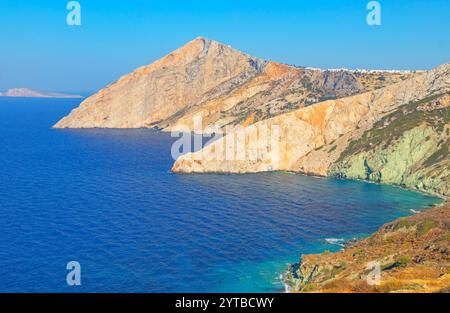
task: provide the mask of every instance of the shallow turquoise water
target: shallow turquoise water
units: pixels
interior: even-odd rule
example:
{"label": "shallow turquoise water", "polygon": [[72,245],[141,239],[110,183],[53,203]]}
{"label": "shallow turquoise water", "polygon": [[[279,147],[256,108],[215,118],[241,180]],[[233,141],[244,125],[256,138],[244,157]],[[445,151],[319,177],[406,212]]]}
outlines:
{"label": "shallow turquoise water", "polygon": [[[327,243],[325,238],[350,238],[371,233],[384,223],[409,214],[411,208],[422,209],[437,203],[438,199],[388,186],[349,181],[330,180],[283,173],[236,175],[176,175],[169,172],[173,161],[170,156],[171,135],[145,130],[52,130],[51,126],[78,104],[77,100],[14,99],[4,98],[0,100],[0,253],[0,291],[115,292],[189,292],[240,291],[263,292],[283,290],[279,275],[288,263],[297,261],[300,254],[340,249]],[[66,263],[72,260],[79,261],[82,269],[82,286],[70,287],[66,284]]]}

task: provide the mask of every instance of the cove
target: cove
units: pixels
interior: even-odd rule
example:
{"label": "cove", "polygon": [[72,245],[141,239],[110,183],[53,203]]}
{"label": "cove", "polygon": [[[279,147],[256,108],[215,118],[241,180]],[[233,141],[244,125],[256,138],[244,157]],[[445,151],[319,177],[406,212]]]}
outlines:
{"label": "cove", "polygon": [[[410,209],[423,210],[442,201],[436,198],[390,186],[310,177],[286,173],[269,173],[238,175],[178,175],[171,173],[171,146],[174,140],[167,134],[145,129],[125,130],[55,130],[50,127],[80,103],[78,99],[20,99],[0,98],[0,141],[3,149],[0,155],[0,261],[1,291],[80,292],[242,292],[284,291],[279,276],[289,263],[296,262],[301,254],[340,250],[330,239],[344,239],[368,235],[385,223],[410,214]],[[82,286],[68,286],[66,282],[66,264],[70,261],[80,262]]]}

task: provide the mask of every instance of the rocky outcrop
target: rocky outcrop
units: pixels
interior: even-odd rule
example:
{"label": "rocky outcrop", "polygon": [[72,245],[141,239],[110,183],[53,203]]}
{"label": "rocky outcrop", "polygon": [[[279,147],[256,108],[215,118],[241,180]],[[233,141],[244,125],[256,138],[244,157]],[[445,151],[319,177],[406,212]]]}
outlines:
{"label": "rocky outcrop", "polygon": [[14,89],[10,89],[3,93],[0,93],[0,96],[9,97],[23,97],[44,98],[83,98],[82,96],[78,95],[69,94],[61,93],[47,92],[39,91],[27,88],[12,88]]}
{"label": "rocky outcrop", "polygon": [[[210,157],[219,151],[226,151],[225,147],[236,138],[237,134],[233,132],[200,151],[181,156],[173,166],[173,172],[217,172],[240,173],[274,170],[297,172],[316,175],[366,179],[382,182],[402,184],[424,190],[446,195],[448,191],[448,93],[450,89],[450,63],[425,73],[418,73],[413,77],[383,88],[341,99],[325,101],[267,119],[252,125],[256,127],[265,126],[269,129],[277,125],[280,134],[276,152],[271,150],[267,133],[260,133],[257,140],[263,143],[261,156],[251,161],[247,158],[239,160],[227,158],[224,152],[221,158]],[[378,162],[388,173],[394,166],[397,170],[397,179],[385,174],[380,176],[374,164]],[[351,149],[359,138],[366,138],[358,155],[354,155]],[[380,141],[375,150],[372,134],[379,134]],[[386,126],[398,116],[405,116],[390,128]],[[395,160],[408,159],[404,167],[398,167]],[[426,105],[428,109],[420,110],[419,104]],[[420,139],[427,142],[424,146],[420,143]],[[403,119],[410,122],[403,124]],[[368,170],[367,166],[375,168]],[[397,124],[403,126],[398,129]],[[247,144],[243,149],[249,148]],[[371,161],[367,161],[370,155]],[[416,141],[407,140],[412,138]]]}
{"label": "rocky outcrop", "polygon": [[55,128],[137,128],[146,127],[166,130],[193,130],[193,117],[202,116],[203,123],[199,132],[210,132],[212,126],[218,127],[242,125],[246,126],[317,102],[344,97],[390,84],[415,75],[414,73],[356,73],[347,70],[329,71],[301,68],[255,58],[218,42],[202,38],[198,38],[150,65],[140,68],[118,80],[87,99],[76,109],[56,124]]}
{"label": "rocky outcrop", "polygon": [[337,253],[326,252],[321,254],[303,255],[299,263],[291,265],[282,277],[289,291],[294,292],[450,292],[450,203],[441,206],[430,209],[410,217],[399,219],[383,226],[371,236],[357,242]]}
{"label": "rocky outcrop", "polygon": [[[198,152],[185,154],[176,161],[172,170],[179,173],[208,172],[241,173],[268,171],[290,171],[315,175],[367,180],[404,186],[448,197],[449,171],[448,160],[449,138],[448,93],[450,89],[450,64],[445,64],[427,72],[325,70],[297,67],[256,58],[217,42],[200,37],[157,61],[132,72],[88,98],[77,108],[56,124],[54,128],[136,128],[147,127],[170,131],[212,133],[225,130],[226,135]],[[232,147],[239,138],[244,138],[244,145]],[[202,117],[200,127],[194,127],[196,117]]]}
{"label": "rocky outcrop", "polygon": [[438,195],[450,196],[450,159],[449,155],[450,137],[450,93],[445,93],[407,104],[378,121],[373,128],[365,132],[361,137],[350,142],[346,149],[342,152],[338,161],[332,165],[329,171],[328,176],[351,179],[359,179],[390,184],[400,185]]}
{"label": "rocky outcrop", "polygon": [[263,71],[266,66],[266,62],[241,53],[227,46],[201,38],[197,38],[188,44],[150,65],[142,67],[127,75],[87,99],[67,117],[58,122],[54,127],[69,128],[89,128],[93,127],[114,128],[164,127],[163,122],[174,118],[177,113],[182,117],[182,112],[208,99],[208,95],[221,95],[249,81]]}

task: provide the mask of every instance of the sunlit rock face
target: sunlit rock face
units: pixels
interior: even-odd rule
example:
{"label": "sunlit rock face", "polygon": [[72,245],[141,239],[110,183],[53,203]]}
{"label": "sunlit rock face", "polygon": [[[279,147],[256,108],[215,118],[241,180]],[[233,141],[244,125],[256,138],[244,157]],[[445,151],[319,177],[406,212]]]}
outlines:
{"label": "sunlit rock face", "polygon": [[[217,153],[218,147],[227,147],[227,139],[236,135],[233,131],[213,144],[200,151],[181,156],[175,163],[172,170],[176,172],[223,172],[234,173],[257,172],[272,170],[291,171],[315,175],[368,180],[402,185],[436,194],[448,196],[449,191],[449,146],[450,122],[449,118],[450,64],[445,64],[431,71],[417,74],[413,77],[383,88],[340,99],[321,102],[264,120],[248,127],[271,127],[278,126],[280,130],[279,142],[276,153],[271,153],[269,144],[262,149],[268,155],[276,159],[264,158],[253,160],[228,159],[224,156],[214,159],[208,156]],[[271,142],[266,138],[257,138],[263,142]],[[266,132],[261,132],[261,136],[265,136]]]}
{"label": "sunlit rock face", "polygon": [[253,58],[221,44],[201,38],[197,38],[181,48],[150,65],[142,67],[122,77],[117,81],[103,89],[85,101],[67,117],[57,123],[54,127],[67,128],[88,128],[92,127],[115,128],[127,128],[156,127],[180,112],[198,104],[214,94],[218,95],[223,92],[218,86],[226,84],[242,84],[262,71],[265,65],[263,61]]}
{"label": "sunlit rock face", "polygon": [[[401,185],[441,195],[448,195],[449,97],[449,63],[428,71],[406,71],[324,70],[286,65],[253,57],[218,42],[199,37],[154,63],[140,68],[125,76],[83,101],[81,105],[56,124],[54,128],[152,128],[168,131],[207,133],[224,131],[225,137],[195,153],[189,153],[178,158],[171,170],[181,173],[206,172],[242,173],[281,170],[317,175],[369,180]],[[230,158],[225,155],[227,146],[239,135],[239,130],[257,128],[256,140],[260,146],[255,158]],[[247,138],[234,154],[244,154],[250,150],[256,139]],[[277,133],[276,151],[272,144],[274,128]]]}
{"label": "sunlit rock face", "polygon": [[142,67],[123,77],[87,99],[76,109],[56,124],[55,128],[139,128],[144,127],[171,130],[193,128],[193,118],[201,115],[203,122],[200,132],[212,125],[219,127],[239,125],[247,125],[315,103],[329,99],[340,98],[389,84],[413,75],[413,73],[385,73],[381,72],[367,73],[344,70],[325,71],[316,69],[300,68],[253,57],[218,42],[199,37],[182,47],[150,65]]}

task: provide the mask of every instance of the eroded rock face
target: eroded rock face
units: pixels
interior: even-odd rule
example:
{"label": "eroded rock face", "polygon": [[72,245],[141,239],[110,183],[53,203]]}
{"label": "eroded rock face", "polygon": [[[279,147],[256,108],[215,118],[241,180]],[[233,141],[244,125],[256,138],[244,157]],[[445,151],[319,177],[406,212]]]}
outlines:
{"label": "eroded rock face", "polygon": [[[279,170],[326,176],[363,179],[402,185],[441,195],[448,195],[448,152],[449,140],[448,95],[450,83],[449,63],[427,72],[405,72],[326,70],[296,67],[252,57],[220,43],[202,38],[198,38],[151,65],[140,68],[88,98],[76,109],[56,124],[56,128],[133,128],[148,127],[171,131],[210,133],[218,129],[226,130],[226,136],[203,150],[180,157],[171,170],[182,173],[209,172],[244,173]],[[241,128],[248,129],[257,128],[260,150],[255,158],[217,158],[217,151],[225,153],[230,142],[237,140]],[[246,155],[254,139],[247,138],[243,147],[235,147],[235,154]],[[276,150],[270,145],[275,127],[279,137]],[[416,107],[403,114],[409,103],[421,103],[424,109]],[[399,117],[408,128],[397,127],[393,119]],[[195,117],[202,117],[200,128],[194,127]],[[425,101],[432,96],[436,102]],[[259,131],[262,126],[270,132]],[[382,140],[376,136],[384,132]]]}
{"label": "eroded rock face", "polygon": [[[279,127],[280,131],[278,150],[272,154],[276,159],[271,159],[271,148],[268,144],[263,147],[264,156],[255,160],[229,160],[225,157],[215,160],[208,156],[218,152],[218,147],[227,147],[227,141],[236,137],[234,132],[229,133],[222,139],[198,152],[180,157],[173,166],[174,172],[224,172],[235,173],[256,172],[272,170],[291,171],[323,176],[331,175],[339,177],[363,179],[402,185],[441,195],[448,195],[449,104],[450,80],[450,64],[445,64],[429,72],[418,74],[411,78],[380,89],[340,99],[326,101],[273,117],[256,123],[251,126]],[[261,133],[262,142],[270,143],[265,133]],[[353,149],[359,143],[358,150]]]}
{"label": "eroded rock face", "polygon": [[129,128],[152,127],[164,127],[163,122],[182,110],[186,110],[208,98],[208,93],[213,94],[227,93],[230,86],[243,84],[260,73],[266,67],[266,62],[249,56],[221,44],[202,38],[198,38],[151,65],[140,68],[120,79],[87,99],[67,117],[56,123],[55,128]]}
{"label": "eroded rock face", "polygon": [[118,80],[87,99],[69,115],[56,124],[55,128],[135,128],[148,127],[166,130],[193,130],[193,118],[201,115],[203,122],[200,132],[208,132],[208,127],[215,126],[222,127],[227,126],[248,125],[328,99],[335,99],[359,93],[404,79],[415,74],[375,73],[357,74],[350,71],[326,71],[300,68],[256,58],[214,41],[203,38],[197,38],[179,49],[150,65],[140,68]]}
{"label": "eroded rock face", "polygon": [[449,155],[450,137],[450,94],[446,93],[432,96],[417,102],[409,103],[378,121],[373,128],[363,134],[360,138],[353,140],[341,155],[338,161],[331,166],[328,174],[335,177],[366,180],[405,186],[438,195],[450,196],[450,159]]}

